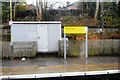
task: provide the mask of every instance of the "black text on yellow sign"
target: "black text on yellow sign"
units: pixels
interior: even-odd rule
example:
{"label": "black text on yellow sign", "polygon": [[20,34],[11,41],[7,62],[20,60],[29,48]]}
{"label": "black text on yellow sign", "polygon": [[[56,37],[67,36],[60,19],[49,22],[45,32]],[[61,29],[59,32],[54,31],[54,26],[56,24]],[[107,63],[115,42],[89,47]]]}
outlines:
{"label": "black text on yellow sign", "polygon": [[64,29],[64,33],[67,34],[82,34],[80,33],[86,34],[87,32],[87,27],[83,26],[82,27],[80,26],[75,27],[77,26],[65,26]]}

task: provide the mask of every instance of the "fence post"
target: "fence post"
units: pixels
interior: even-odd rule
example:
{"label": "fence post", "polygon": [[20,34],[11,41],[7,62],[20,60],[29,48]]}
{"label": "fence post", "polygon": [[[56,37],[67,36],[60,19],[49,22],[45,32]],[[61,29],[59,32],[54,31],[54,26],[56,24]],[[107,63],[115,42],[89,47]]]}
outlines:
{"label": "fence post", "polygon": [[13,46],[12,41],[10,44],[11,49],[10,54],[11,52],[10,57],[12,60],[13,58],[13,53],[14,55]]}
{"label": "fence post", "polygon": [[86,36],[86,51],[85,49],[86,53],[86,58],[88,58],[88,28],[85,29],[87,29]]}
{"label": "fence post", "polygon": [[66,61],[66,34],[64,32],[64,58]]}

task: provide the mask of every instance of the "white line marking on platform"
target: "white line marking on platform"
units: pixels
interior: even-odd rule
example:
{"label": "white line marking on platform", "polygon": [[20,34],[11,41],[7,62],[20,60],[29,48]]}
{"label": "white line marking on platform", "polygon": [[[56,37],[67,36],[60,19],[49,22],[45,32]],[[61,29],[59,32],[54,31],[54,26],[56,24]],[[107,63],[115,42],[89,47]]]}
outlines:
{"label": "white line marking on platform", "polygon": [[56,77],[60,77],[73,76],[80,76],[93,75],[98,75],[111,74],[120,73],[120,70],[105,70],[103,71],[94,71],[80,72],[72,72],[58,73],[54,73],[40,74],[34,74],[20,75],[10,75],[4,76],[0,76],[0,79],[20,79],[25,78],[23,79],[28,78],[43,78]]}

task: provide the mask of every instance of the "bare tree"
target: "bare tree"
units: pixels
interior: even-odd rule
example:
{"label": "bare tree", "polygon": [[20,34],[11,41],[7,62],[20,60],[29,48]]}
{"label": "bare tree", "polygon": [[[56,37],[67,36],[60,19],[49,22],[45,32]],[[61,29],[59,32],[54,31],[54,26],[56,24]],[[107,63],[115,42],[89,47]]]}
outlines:
{"label": "bare tree", "polygon": [[42,20],[42,15],[43,7],[42,0],[36,0],[36,5],[37,7],[36,8],[37,20],[40,21]]}
{"label": "bare tree", "polygon": [[[26,0],[10,0],[10,20],[12,20],[12,18],[14,18],[15,20],[16,14],[16,5],[17,3],[22,4],[26,4]],[[12,6],[13,2],[14,4],[13,8],[12,7]],[[12,12],[12,8],[13,10],[13,14]],[[12,16],[13,16],[13,17],[12,17]]]}
{"label": "bare tree", "polygon": [[97,17],[99,9],[99,0],[96,0],[96,7],[95,12],[94,19],[97,19]]}
{"label": "bare tree", "polygon": [[14,6],[13,15],[14,20],[16,16],[16,2],[14,2]]}

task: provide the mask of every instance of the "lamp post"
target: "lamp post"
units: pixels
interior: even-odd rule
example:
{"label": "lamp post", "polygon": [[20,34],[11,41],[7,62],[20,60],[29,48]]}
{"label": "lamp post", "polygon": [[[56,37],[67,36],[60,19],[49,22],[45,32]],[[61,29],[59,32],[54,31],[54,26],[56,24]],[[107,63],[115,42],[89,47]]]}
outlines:
{"label": "lamp post", "polygon": [[104,15],[103,10],[103,2],[101,0],[100,5],[100,24],[101,32],[103,33],[104,26],[104,22],[103,15]]}

